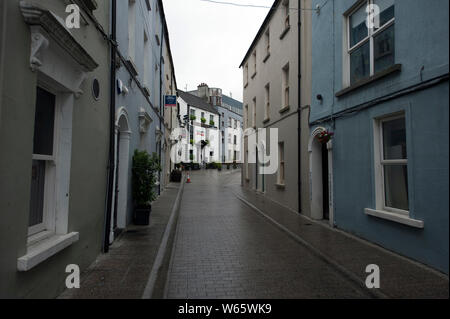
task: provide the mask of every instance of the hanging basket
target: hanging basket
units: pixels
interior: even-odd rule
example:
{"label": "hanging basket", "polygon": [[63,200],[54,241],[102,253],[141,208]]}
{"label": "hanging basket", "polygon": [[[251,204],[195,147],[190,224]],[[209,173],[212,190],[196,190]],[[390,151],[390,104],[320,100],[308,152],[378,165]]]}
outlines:
{"label": "hanging basket", "polygon": [[322,144],[327,144],[333,138],[334,134],[333,132],[325,131],[322,132],[316,136],[317,140]]}

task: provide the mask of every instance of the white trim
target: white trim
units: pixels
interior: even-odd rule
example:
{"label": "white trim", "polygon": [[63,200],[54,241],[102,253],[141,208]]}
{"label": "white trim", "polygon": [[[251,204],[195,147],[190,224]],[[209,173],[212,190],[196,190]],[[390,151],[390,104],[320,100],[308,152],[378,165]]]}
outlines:
{"label": "white trim", "polygon": [[57,235],[44,240],[38,242],[28,247],[27,254],[17,259],[17,267],[18,271],[25,272],[30,270],[36,266],[79,240],[79,233],[75,232],[65,235]]}
{"label": "white trim", "polygon": [[[374,136],[374,163],[375,185],[375,192],[376,210],[381,211],[387,211],[395,214],[409,217],[411,212],[386,206],[385,180],[384,173],[384,165],[399,165],[408,167],[408,159],[394,160],[384,160],[383,133],[382,124],[388,121],[399,119],[404,119],[406,123],[406,114],[402,112],[400,113],[396,113],[374,118],[373,128]],[[406,186],[409,191],[409,185],[406,185]],[[411,207],[410,201],[408,206]]]}
{"label": "white trim", "polygon": [[[316,166],[319,162],[322,163],[322,151],[320,148],[320,154],[314,147],[314,143],[320,143],[315,139],[318,135],[327,130],[323,127],[317,127],[311,134],[308,145],[310,169],[309,174],[310,192],[310,196],[311,218],[315,220],[321,220],[324,218],[323,207],[323,193],[322,165]],[[334,228],[334,191],[333,187],[334,183],[333,170],[333,145],[332,141],[327,142],[328,156],[328,166],[329,200],[328,199],[329,206],[329,225]],[[318,172],[320,169],[320,175]]]}
{"label": "white trim", "polygon": [[399,214],[382,210],[377,210],[366,208],[365,210],[365,214],[371,216],[377,217],[383,219],[389,220],[395,222],[409,226],[422,229],[424,228],[424,222],[420,220],[413,219],[408,216],[402,215],[404,214]]}
{"label": "white trim", "polygon": [[[350,57],[353,52],[362,46],[369,42],[370,64],[370,69],[369,76],[373,76],[375,74],[374,43],[374,39],[376,36],[395,24],[395,17],[388,21],[383,25],[375,31],[371,28],[367,28],[367,36],[351,47],[350,26],[350,17],[363,6],[373,4],[373,0],[364,0],[350,12],[344,15],[343,49],[344,47],[343,64],[343,87],[349,87],[351,84],[351,59]],[[395,45],[394,48],[395,51]]]}

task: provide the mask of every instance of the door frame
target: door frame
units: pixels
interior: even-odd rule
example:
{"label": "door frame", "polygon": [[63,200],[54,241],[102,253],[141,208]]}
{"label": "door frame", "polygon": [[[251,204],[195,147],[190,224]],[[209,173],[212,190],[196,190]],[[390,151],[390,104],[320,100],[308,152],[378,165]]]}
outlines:
{"label": "door frame", "polygon": [[[313,130],[310,136],[308,147],[309,157],[310,200],[311,214],[311,218],[318,220],[324,220],[323,203],[322,159],[322,146],[317,140],[317,136],[327,130],[323,127],[318,127]],[[333,187],[334,183],[333,178],[333,145],[332,141],[327,142],[328,156],[328,165],[329,197],[329,223],[332,228],[335,224],[334,207],[333,198],[334,200],[334,191]]]}

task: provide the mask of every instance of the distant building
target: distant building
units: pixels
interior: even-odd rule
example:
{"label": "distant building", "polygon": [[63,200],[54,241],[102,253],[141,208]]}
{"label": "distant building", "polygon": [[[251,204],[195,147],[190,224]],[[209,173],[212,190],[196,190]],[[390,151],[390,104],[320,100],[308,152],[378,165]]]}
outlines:
{"label": "distant building", "polygon": [[220,162],[220,154],[219,150],[220,146],[218,122],[219,124],[219,113],[216,108],[197,96],[178,90],[179,96],[178,100],[181,118],[188,116],[189,120],[189,124],[185,126],[181,141],[177,146],[180,149],[178,155],[183,163],[191,162],[200,164],[216,162]]}
{"label": "distant building", "polygon": [[231,97],[227,96],[222,93],[222,89],[214,88],[209,88],[208,85],[203,83],[204,84],[199,85],[197,90],[188,92],[195,95],[196,95],[215,107],[219,113],[220,117],[219,128],[220,126],[220,154],[219,161],[230,164],[235,162],[237,163],[241,163],[242,150],[242,140],[243,118],[243,104]]}
{"label": "distant building", "polygon": [[[311,161],[312,218],[317,219],[329,219],[333,225],[396,252],[448,273],[449,257],[449,55],[448,21],[449,2],[445,0],[423,1],[389,0],[379,1],[332,0],[319,13],[313,13],[312,80],[312,96],[309,149]],[[366,23],[368,8],[371,3],[379,4],[380,14],[372,21],[379,21],[379,25],[369,29]],[[334,136],[330,142],[319,139],[324,132],[333,132]],[[322,0],[314,0],[312,6],[320,5]]]}

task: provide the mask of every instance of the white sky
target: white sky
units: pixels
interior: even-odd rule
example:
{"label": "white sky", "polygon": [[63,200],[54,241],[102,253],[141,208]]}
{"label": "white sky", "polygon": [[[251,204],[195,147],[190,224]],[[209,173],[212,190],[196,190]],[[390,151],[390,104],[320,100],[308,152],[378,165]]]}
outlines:
{"label": "white sky", "polygon": [[[199,0],[163,0],[164,8],[168,26],[172,52],[175,68],[178,88],[184,91],[187,84],[188,90],[194,90],[202,82],[206,83],[211,87],[221,88],[226,95],[232,94],[235,99],[242,101],[243,79],[242,71],[239,66],[269,10],[264,8],[253,8],[239,7],[210,3]],[[271,7],[273,0],[224,0],[227,2],[231,2]]]}

